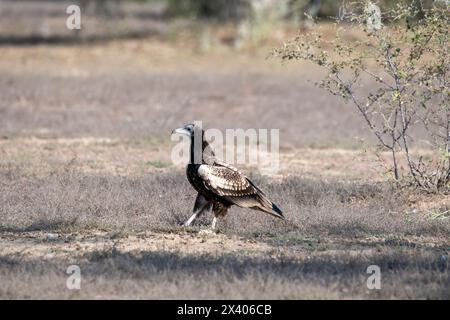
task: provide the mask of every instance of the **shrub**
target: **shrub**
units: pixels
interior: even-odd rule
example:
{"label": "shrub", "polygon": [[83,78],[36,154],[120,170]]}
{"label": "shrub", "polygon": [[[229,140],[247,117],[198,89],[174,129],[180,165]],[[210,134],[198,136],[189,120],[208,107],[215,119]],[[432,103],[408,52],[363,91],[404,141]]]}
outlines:
{"label": "shrub", "polygon": [[[449,191],[450,173],[450,113],[449,100],[449,35],[450,15],[447,2],[437,1],[431,7],[425,8],[415,2],[400,2],[392,9],[384,11],[370,1],[340,8],[340,16],[336,18],[337,35],[330,40],[326,40],[319,31],[302,34],[275,51],[275,55],[284,60],[306,60],[326,70],[326,77],[316,84],[338,97],[345,99],[356,108],[375,137],[381,150],[390,152],[391,160],[387,167],[395,180],[430,192]],[[416,127],[421,127],[426,133],[426,142],[433,150],[433,156],[428,159],[411,147],[418,140]],[[356,42],[346,35],[350,33],[362,34]],[[370,80],[369,92],[363,86]],[[398,164],[403,161],[407,164],[404,168]],[[390,25],[384,25],[384,21],[391,21]]]}

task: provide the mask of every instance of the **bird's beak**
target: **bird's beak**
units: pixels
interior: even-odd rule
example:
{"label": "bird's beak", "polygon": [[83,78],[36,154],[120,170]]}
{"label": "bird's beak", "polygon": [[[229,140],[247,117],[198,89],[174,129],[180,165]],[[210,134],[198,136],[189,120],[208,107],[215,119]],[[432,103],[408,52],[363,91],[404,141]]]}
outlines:
{"label": "bird's beak", "polygon": [[184,128],[177,128],[172,131],[171,135],[176,134],[178,134],[190,136],[190,132]]}

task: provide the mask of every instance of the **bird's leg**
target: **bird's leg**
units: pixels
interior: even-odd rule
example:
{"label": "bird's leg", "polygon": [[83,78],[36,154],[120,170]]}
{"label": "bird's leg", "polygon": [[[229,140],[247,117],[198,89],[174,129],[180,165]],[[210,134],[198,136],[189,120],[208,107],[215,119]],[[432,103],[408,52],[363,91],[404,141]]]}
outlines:
{"label": "bird's leg", "polygon": [[185,228],[186,227],[190,226],[195,219],[204,212],[210,210],[211,206],[212,208],[212,203],[208,201],[200,194],[198,194],[196,200],[193,211],[194,212],[192,216],[184,223]]}
{"label": "bird's leg", "polygon": [[215,231],[217,223],[218,218],[224,218],[226,215],[229,207],[219,202],[214,202],[213,205],[213,209],[214,217],[212,222],[211,229],[213,231]]}
{"label": "bird's leg", "polygon": [[184,224],[185,227],[187,227],[191,225],[191,224],[196,218],[198,214],[201,210],[199,210],[195,212]]}
{"label": "bird's leg", "polygon": [[212,222],[211,229],[213,231],[215,231],[217,222],[217,218],[215,215]]}

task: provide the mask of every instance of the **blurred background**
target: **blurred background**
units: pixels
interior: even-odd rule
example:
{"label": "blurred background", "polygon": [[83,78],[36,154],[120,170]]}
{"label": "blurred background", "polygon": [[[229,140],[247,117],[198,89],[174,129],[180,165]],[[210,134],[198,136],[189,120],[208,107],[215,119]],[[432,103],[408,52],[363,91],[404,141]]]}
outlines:
{"label": "blurred background", "polygon": [[[104,0],[56,1],[15,1],[1,0],[0,5],[0,96],[0,135],[4,137],[31,136],[42,138],[69,137],[107,137],[127,139],[152,139],[167,140],[171,129],[194,120],[202,120],[205,127],[228,128],[281,128],[281,147],[288,147],[337,147],[353,148],[359,145],[361,139],[371,139],[364,129],[364,124],[353,110],[314,86],[313,82],[321,76],[320,72],[309,65],[297,62],[283,65],[269,54],[299,32],[308,32],[315,27],[304,14],[319,18],[323,30],[333,36],[335,29],[329,17],[340,14],[340,1],[317,0],[166,0],[132,1]],[[77,3],[81,9],[81,30],[70,30],[66,27],[67,7]],[[380,5],[387,8],[396,1],[380,1]]]}
{"label": "blurred background", "polygon": [[[61,43],[87,42],[139,38],[154,36],[170,39],[172,32],[194,28],[202,49],[206,50],[217,42],[239,48],[251,40],[255,41],[266,40],[281,32],[284,26],[307,28],[313,27],[307,16],[326,20],[339,15],[343,1],[319,0],[183,0],[84,0],[73,1],[29,0],[23,1],[1,0],[1,44],[12,44]],[[67,17],[66,8],[73,3],[82,8],[83,28],[78,33],[61,27]],[[211,27],[226,27],[227,31],[214,40]],[[395,1],[384,0],[376,2],[385,9],[395,5]]]}

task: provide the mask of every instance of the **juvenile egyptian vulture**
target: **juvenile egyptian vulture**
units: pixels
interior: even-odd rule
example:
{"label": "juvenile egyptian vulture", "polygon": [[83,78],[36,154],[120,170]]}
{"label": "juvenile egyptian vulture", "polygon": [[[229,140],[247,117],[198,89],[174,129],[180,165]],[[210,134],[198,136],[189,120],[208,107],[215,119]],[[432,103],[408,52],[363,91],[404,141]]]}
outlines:
{"label": "juvenile egyptian vulture", "polygon": [[[216,158],[208,143],[204,138],[204,131],[199,127],[192,124],[187,124],[184,127],[172,130],[172,134],[180,134],[190,136],[190,160],[186,171],[188,180],[193,187],[198,192],[193,210],[193,214],[184,224],[184,226],[190,226],[197,217],[206,212],[212,209],[214,216],[211,227],[213,231],[216,228],[217,218],[221,217],[225,217],[229,208],[233,205],[245,208],[249,208],[267,213],[278,218],[285,219],[279,207],[269,200],[262,190],[257,187],[249,178],[232,166]],[[201,139],[201,149],[197,158],[195,152],[195,139]]]}

